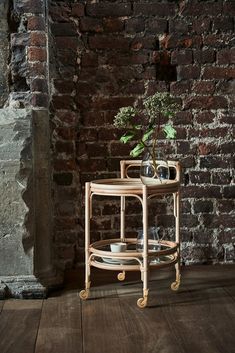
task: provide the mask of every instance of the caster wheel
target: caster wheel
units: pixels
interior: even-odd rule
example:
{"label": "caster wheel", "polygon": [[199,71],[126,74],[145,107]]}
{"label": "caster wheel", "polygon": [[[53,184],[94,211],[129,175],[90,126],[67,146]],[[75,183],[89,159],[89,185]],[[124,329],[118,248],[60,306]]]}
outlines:
{"label": "caster wheel", "polygon": [[118,273],[117,277],[119,281],[121,281],[125,280],[125,272],[121,272],[119,273]]}
{"label": "caster wheel", "polygon": [[176,291],[180,288],[179,287],[180,283],[177,281],[176,281],[172,283],[171,286],[171,290]]}
{"label": "caster wheel", "polygon": [[86,300],[88,298],[89,294],[89,290],[81,290],[79,294],[79,296],[82,300]]}
{"label": "caster wheel", "polygon": [[147,305],[147,298],[139,298],[137,301],[137,306],[140,308],[145,308]]}

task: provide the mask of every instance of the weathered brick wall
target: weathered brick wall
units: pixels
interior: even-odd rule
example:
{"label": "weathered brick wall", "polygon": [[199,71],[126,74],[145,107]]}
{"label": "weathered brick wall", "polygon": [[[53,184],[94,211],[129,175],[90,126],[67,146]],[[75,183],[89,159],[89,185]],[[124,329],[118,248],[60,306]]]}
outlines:
{"label": "weathered brick wall", "polygon": [[[129,146],[119,144],[120,131],[113,129],[113,118],[119,107],[137,102],[144,96],[159,91],[169,91],[182,101],[182,109],[176,117],[177,140],[169,143],[161,139],[170,159],[180,159],[183,167],[181,211],[182,256],[185,263],[195,262],[225,262],[234,260],[234,237],[235,217],[234,212],[233,143],[235,55],[234,26],[235,2],[231,1],[118,1],[111,1],[51,1],[50,11],[51,21],[51,78],[53,96],[51,106],[53,129],[55,222],[55,243],[59,265],[69,267],[82,260],[84,241],[84,211],[83,188],[85,181],[101,177],[114,177],[119,175],[119,160],[128,158]],[[94,210],[92,238],[97,239],[117,234],[119,208],[117,202],[112,200],[98,203]],[[173,218],[170,213],[172,205],[167,201],[160,200],[154,204],[160,216],[155,219],[163,232],[172,237]],[[128,234],[141,225],[140,208],[137,202],[128,202]]]}

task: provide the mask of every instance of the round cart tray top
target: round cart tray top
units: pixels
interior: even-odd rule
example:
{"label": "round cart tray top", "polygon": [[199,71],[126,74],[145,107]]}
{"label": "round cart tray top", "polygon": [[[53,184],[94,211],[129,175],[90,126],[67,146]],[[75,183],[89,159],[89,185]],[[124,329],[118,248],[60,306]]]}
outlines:
{"label": "round cart tray top", "polygon": [[[115,192],[122,191],[129,192],[133,191],[142,193],[143,188],[143,184],[139,178],[114,178],[112,179],[101,179],[95,180],[91,182],[91,188],[97,191],[104,192]],[[165,190],[167,193],[167,189],[171,190],[176,188],[177,189],[179,185],[179,181],[175,180],[165,180],[163,181],[155,184],[147,185],[147,189],[153,191],[158,191]]]}

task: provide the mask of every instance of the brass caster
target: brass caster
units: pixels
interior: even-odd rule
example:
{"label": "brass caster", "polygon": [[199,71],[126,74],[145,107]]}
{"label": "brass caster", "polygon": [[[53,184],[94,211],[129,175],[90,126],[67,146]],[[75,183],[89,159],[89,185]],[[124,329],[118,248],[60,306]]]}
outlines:
{"label": "brass caster", "polygon": [[147,305],[147,297],[143,298],[139,298],[137,301],[137,306],[140,308],[145,308]]}
{"label": "brass caster", "polygon": [[176,281],[172,283],[171,286],[171,290],[176,291],[178,290],[180,285],[180,281]]}
{"label": "brass caster", "polygon": [[79,294],[79,296],[82,300],[86,300],[88,298],[89,294],[89,290],[87,289],[83,289],[85,290],[81,290]]}
{"label": "brass caster", "polygon": [[121,281],[125,280],[125,271],[118,273],[117,277],[119,281]]}

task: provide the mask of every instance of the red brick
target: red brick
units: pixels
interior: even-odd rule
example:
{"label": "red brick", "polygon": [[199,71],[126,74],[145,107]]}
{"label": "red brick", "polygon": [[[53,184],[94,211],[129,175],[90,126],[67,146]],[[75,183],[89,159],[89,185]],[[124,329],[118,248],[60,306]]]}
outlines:
{"label": "red brick", "polygon": [[96,3],[90,4],[88,3],[86,7],[86,12],[88,16],[99,17],[103,18],[104,17],[118,17],[127,16],[131,14],[131,5],[130,3],[124,4],[126,3],[119,3],[121,4],[116,3],[112,3],[105,1],[107,2],[101,3]]}
{"label": "red brick", "polygon": [[196,63],[204,64],[207,63],[211,63],[215,62],[216,54],[214,50],[212,49],[206,49],[202,50],[194,50],[193,55],[195,64]]}
{"label": "red brick", "polygon": [[173,118],[174,124],[175,125],[191,125],[193,121],[193,116],[191,112],[187,111],[180,111],[178,112],[177,112],[175,117]]}
{"label": "red brick", "polygon": [[89,67],[87,66],[96,67],[98,64],[98,57],[96,53],[92,52],[87,52],[83,54],[81,59],[81,63],[83,67]]}
{"label": "red brick", "polygon": [[214,93],[215,89],[215,82],[213,81],[195,81],[192,88],[192,91],[197,94],[205,94],[212,95]]}
{"label": "red brick", "polygon": [[228,103],[226,98],[221,96],[213,96],[207,97],[203,96],[199,96],[197,97],[189,97],[189,98],[185,100],[185,109],[207,109],[205,110],[212,109],[219,109],[226,108],[228,107]]}
{"label": "red brick", "polygon": [[64,171],[75,171],[77,167],[74,159],[68,159],[70,160],[64,159],[55,159],[54,158],[53,163],[54,170],[59,172]]}
{"label": "red brick", "polygon": [[194,212],[197,213],[212,213],[213,211],[213,202],[210,200],[196,200],[194,203]]}
{"label": "red brick", "polygon": [[217,208],[220,214],[221,213],[231,213],[229,212],[235,208],[235,200],[233,199],[228,199],[224,200],[224,199],[222,200],[217,200]]}
{"label": "red brick", "polygon": [[220,228],[221,226],[226,227],[231,227],[232,224],[235,224],[235,215],[224,214],[222,215],[211,215],[207,214],[209,215],[204,215],[203,219],[203,223],[206,227],[211,228]]}
{"label": "red brick", "polygon": [[103,24],[102,20],[100,19],[85,17],[80,19],[80,30],[83,32],[92,32],[101,33],[104,31]]}
{"label": "red brick", "polygon": [[124,28],[124,23],[123,21],[119,19],[108,18],[103,20],[103,24],[104,32],[110,32],[108,33],[115,32],[121,32]]}
{"label": "red brick", "polygon": [[[218,153],[218,149],[217,146],[211,143],[207,143],[201,142],[198,145],[198,154],[201,155],[205,155]],[[205,134],[207,134],[207,129],[205,129]]]}
{"label": "red brick", "polygon": [[37,91],[38,92],[42,92],[44,93],[48,91],[48,83],[46,79],[45,79],[36,78],[31,81],[31,90],[35,92]]}
{"label": "red brick", "polygon": [[150,16],[156,15],[160,17],[167,17],[175,14],[177,8],[176,4],[170,3],[161,3],[151,2],[149,3],[134,3],[134,16],[144,15],[148,16],[152,15]]}
{"label": "red brick", "polygon": [[72,142],[68,142],[56,141],[55,146],[55,150],[57,153],[61,153],[69,155],[71,158],[71,156],[75,151],[75,144]]}
{"label": "red brick", "polygon": [[201,68],[199,66],[193,65],[185,65],[183,66],[178,66],[177,69],[177,75],[179,80],[186,79],[196,79],[200,77]]}
{"label": "red brick", "polygon": [[210,31],[211,27],[211,19],[208,17],[198,17],[200,18],[196,18],[193,22],[192,28],[194,32],[200,34],[204,33],[204,34]]}
{"label": "red brick", "polygon": [[52,23],[51,27],[52,33],[55,36],[63,36],[67,37],[71,36],[75,36],[77,35],[77,31],[76,27],[74,23]]}
{"label": "red brick", "polygon": [[171,63],[174,65],[183,65],[192,64],[193,59],[192,54],[192,50],[188,49],[183,49],[185,50],[175,50],[172,52],[171,59]]}
{"label": "red brick", "polygon": [[184,16],[192,16],[193,18],[197,16],[205,16],[205,14],[209,14],[209,16],[217,16],[221,14],[222,12],[222,2],[211,3],[211,2],[208,3],[204,1],[200,2],[196,1],[189,1],[191,2],[184,3],[180,13]]}
{"label": "red brick", "polygon": [[184,94],[189,92],[191,88],[191,85],[189,81],[181,80],[183,81],[181,81],[170,83],[170,90],[171,94],[175,95],[179,95]]}
{"label": "red brick", "polygon": [[150,79],[147,83],[147,90],[146,94],[149,95],[153,95],[156,91],[161,92],[166,92],[168,90],[167,87],[167,83],[162,81],[158,81],[154,80],[150,81]]}
{"label": "red brick", "polygon": [[219,127],[217,128],[207,128],[203,129],[193,128],[189,129],[188,134],[189,132],[189,136],[194,137],[201,137],[205,138],[210,137],[214,138],[225,137],[229,134],[228,128],[226,127]]}
{"label": "red brick", "polygon": [[113,142],[110,147],[111,151],[110,153],[112,157],[120,156],[122,159],[124,156],[128,157],[130,153],[131,149],[130,145],[128,144],[122,144],[119,142]]}
{"label": "red brick", "polygon": [[65,49],[65,47],[68,51],[68,49],[77,50],[78,42],[77,38],[73,37],[59,36],[55,38],[55,42],[58,49]]}
{"label": "red brick", "polygon": [[185,35],[183,36],[179,34],[178,35],[174,33],[169,35],[167,34],[161,37],[160,42],[160,47],[163,48],[169,49],[182,48],[201,48],[202,43],[202,39],[201,36],[197,35],[198,36],[193,36]]}
{"label": "red brick", "polygon": [[76,129],[68,127],[58,127],[54,130],[53,134],[58,138],[61,140],[68,141],[73,141],[75,139],[76,135]]}
{"label": "red brick", "polygon": [[73,174],[71,173],[56,173],[53,175],[53,179],[56,184],[61,185],[67,186],[72,184],[73,180]]}
{"label": "red brick", "polygon": [[49,99],[48,94],[38,93],[33,93],[31,99],[31,103],[33,107],[43,107],[47,108],[49,103]]}
{"label": "red brick", "polygon": [[77,63],[77,53],[75,51],[67,50],[63,50],[59,49],[61,50],[57,50],[57,59],[63,66],[67,66],[74,67]]}
{"label": "red brick", "polygon": [[223,49],[218,51],[217,54],[217,62],[219,65],[223,65],[234,64],[235,62],[235,48],[232,48],[228,49]]}
{"label": "red brick", "polygon": [[47,52],[45,48],[29,47],[28,50],[28,55],[29,61],[46,61],[47,57]]}
{"label": "red brick", "polygon": [[81,96],[93,95],[97,93],[97,85],[96,85],[91,82],[83,82],[81,81],[76,84],[77,94]]}
{"label": "red brick", "polygon": [[177,141],[177,154],[181,154],[185,155],[194,154],[196,153],[196,146],[191,143],[192,142],[184,141]]}
{"label": "red brick", "polygon": [[96,157],[98,157],[105,158],[108,154],[107,144],[94,142],[95,143],[87,143],[87,152],[89,156],[89,158]]}
{"label": "red brick", "polygon": [[148,62],[149,58],[147,54],[145,54],[141,51],[142,52],[129,53],[117,55],[118,54],[112,54],[108,56],[107,64],[121,66],[127,66],[132,65],[145,64]]}
{"label": "red brick", "polygon": [[[234,185],[225,186],[223,190],[223,192],[224,198],[228,199],[232,198],[230,199],[235,199],[235,185],[233,184]],[[234,222],[233,224],[235,224]]]}
{"label": "red brick", "polygon": [[165,19],[159,19],[155,18],[153,19],[149,19],[149,20],[146,25],[147,32],[148,31],[152,33],[156,33],[159,34],[163,33],[167,31],[167,20]]}
{"label": "red brick", "polygon": [[79,139],[80,143],[82,141],[96,141],[97,139],[97,129],[91,128],[93,129],[89,128],[80,128],[79,131]]}
{"label": "red brick", "polygon": [[181,193],[182,198],[187,198],[185,199],[192,198],[215,198],[220,199],[222,198],[222,194],[220,190],[220,186],[206,185],[208,186],[196,185],[190,186],[192,185],[188,186],[184,186],[186,187],[182,188]]}
{"label": "red brick", "polygon": [[78,162],[79,169],[83,171],[84,172],[90,172],[103,171],[107,169],[106,162],[107,161],[103,158],[99,159],[94,159],[88,158],[90,159],[80,159]]}
{"label": "red brick", "polygon": [[52,98],[52,105],[54,108],[55,109],[64,109],[66,110],[70,108],[73,108],[74,104],[74,102],[73,97],[72,97],[69,95],[54,95]]}
{"label": "red brick", "polygon": [[29,66],[29,76],[34,78],[36,76],[42,76],[46,77],[47,75],[47,66],[45,62],[31,62]]}
{"label": "red brick", "polygon": [[195,160],[194,156],[189,156],[191,155],[185,157],[184,155],[181,159],[180,159],[182,167],[183,168],[191,168],[195,167]]}
{"label": "red brick", "polygon": [[78,121],[77,123],[78,118],[77,113],[69,111],[57,111],[54,117],[54,122],[56,122],[56,125],[59,126],[69,126],[69,127],[77,125]]}
{"label": "red brick", "polygon": [[230,172],[228,171],[229,172],[225,172],[213,173],[212,176],[212,183],[215,185],[225,185],[230,184],[231,180]]}
{"label": "red brick", "polygon": [[44,32],[36,31],[38,32],[31,32],[30,35],[30,45],[33,46],[40,46],[38,47],[46,46],[47,40],[46,36]]}
{"label": "red brick", "polygon": [[234,29],[233,24],[233,18],[231,17],[226,17],[222,16],[224,17],[215,18],[213,22],[212,29],[213,31],[218,32],[218,31],[223,33],[226,32],[233,32]]}
{"label": "red brick", "polygon": [[45,24],[45,18],[40,16],[32,16],[28,17],[28,22],[27,27],[29,31],[37,30],[40,31],[44,31],[46,27]]}
{"label": "red brick", "polygon": [[121,137],[122,133],[121,131],[116,129],[110,128],[103,128],[105,129],[100,129],[98,132],[98,136],[99,140],[104,141],[117,140]]}
{"label": "red brick", "polygon": [[205,67],[203,74],[203,79],[224,79],[235,78],[235,68],[231,68],[227,67],[226,68],[220,67]]}
{"label": "red brick", "polygon": [[[210,182],[211,175],[210,172],[206,171],[191,171],[190,174],[190,180],[192,184],[209,184]],[[205,196],[207,196],[206,193]]]}
{"label": "red brick", "polygon": [[54,83],[54,87],[58,93],[63,94],[71,94],[74,89],[75,89],[75,85],[73,81],[69,80],[62,80],[56,79],[52,82]]}
{"label": "red brick", "polygon": [[71,15],[74,17],[80,17],[84,16],[84,5],[80,3],[75,3],[77,4],[72,4],[72,8]]}
{"label": "red brick", "polygon": [[231,16],[235,16],[235,3],[232,1],[227,1],[223,3],[225,4],[224,5],[223,10],[225,14]]}
{"label": "red brick", "polygon": [[220,145],[221,151],[224,154],[230,154],[232,150],[233,152],[235,149],[235,142],[231,141],[229,142],[223,143]]}
{"label": "red brick", "polygon": [[226,158],[219,156],[207,156],[205,157],[200,157],[200,168],[209,168],[207,169],[216,168],[229,168],[230,164],[230,160]]}
{"label": "red brick", "polygon": [[126,32],[132,33],[136,33],[141,32],[143,31],[145,27],[145,23],[143,18],[137,17],[139,18],[131,18],[126,20],[125,23],[125,28]]}
{"label": "red brick", "polygon": [[58,3],[56,4],[50,4],[49,9],[49,13],[51,17],[51,19],[55,22],[69,22],[69,20],[71,13],[71,9],[69,5],[65,3]]}
{"label": "red brick", "polygon": [[118,109],[123,106],[128,106],[133,104],[134,102],[134,98],[132,97],[113,97],[107,98],[97,97],[93,100],[91,108],[94,109],[107,110],[111,110]]}
{"label": "red brick", "polygon": [[129,38],[119,37],[114,37],[102,35],[98,36],[97,34],[96,36],[90,37],[88,42],[91,49],[119,49],[124,51],[129,49],[130,41],[130,39]]}
{"label": "red brick", "polygon": [[203,123],[201,124],[208,123],[212,123],[214,120],[215,116],[212,112],[208,111],[204,111],[206,112],[200,112],[195,115],[196,122],[199,123]]}
{"label": "red brick", "polygon": [[216,48],[221,48],[226,47],[232,43],[233,43],[233,40],[232,35],[224,34],[208,34],[203,37],[203,42],[204,46],[206,46]]}

